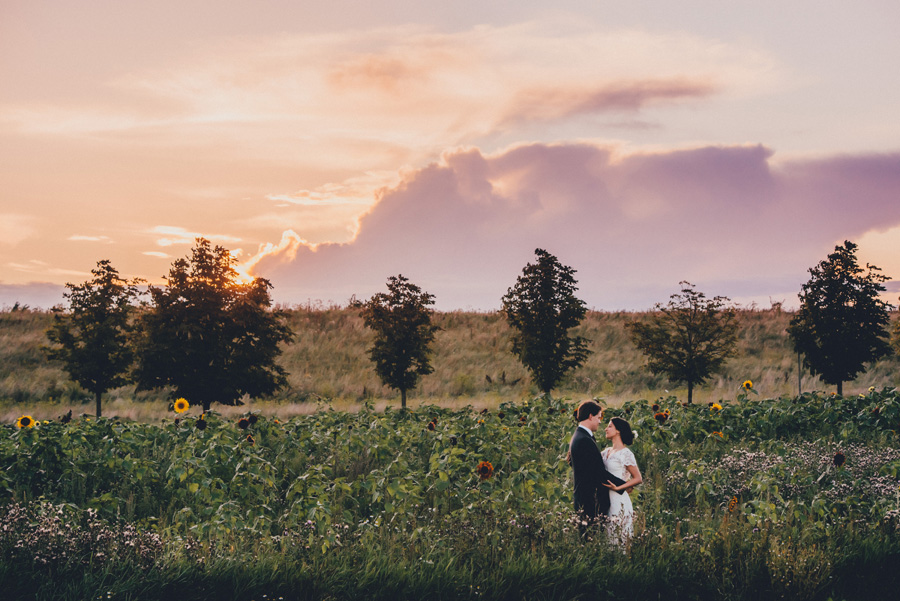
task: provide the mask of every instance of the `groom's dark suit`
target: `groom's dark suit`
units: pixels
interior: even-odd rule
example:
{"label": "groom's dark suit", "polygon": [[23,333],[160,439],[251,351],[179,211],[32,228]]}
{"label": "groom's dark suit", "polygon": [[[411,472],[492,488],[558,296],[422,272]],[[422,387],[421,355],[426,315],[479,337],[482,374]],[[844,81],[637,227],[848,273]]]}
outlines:
{"label": "groom's dark suit", "polygon": [[592,519],[608,514],[610,504],[609,499],[609,489],[603,486],[603,482],[609,481],[616,485],[624,484],[624,481],[610,474],[605,468],[601,454],[592,435],[584,428],[579,425],[573,435],[570,444],[571,459],[574,475],[574,506],[576,511],[583,511],[586,517]]}

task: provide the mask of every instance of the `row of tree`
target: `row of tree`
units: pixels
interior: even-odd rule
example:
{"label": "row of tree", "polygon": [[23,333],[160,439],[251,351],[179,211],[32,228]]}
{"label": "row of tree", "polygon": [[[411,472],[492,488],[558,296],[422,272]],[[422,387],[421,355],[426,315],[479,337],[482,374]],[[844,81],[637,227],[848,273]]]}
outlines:
{"label": "row of tree", "polygon": [[[164,386],[208,410],[213,401],[234,405],[243,395],[260,396],[271,394],[286,384],[286,374],[276,361],[283,343],[293,338],[283,312],[272,308],[269,282],[261,277],[241,283],[230,251],[199,238],[189,258],[175,261],[162,287],[148,286],[149,301],[140,301],[139,282],[122,279],[108,261],[99,261],[92,280],[80,285],[67,284],[68,312],[57,311],[49,335],[48,357],[60,361],[73,379],[95,396],[97,415],[101,415],[101,394],[131,381],[141,390]],[[787,330],[807,368],[842,393],[842,382],[853,379],[866,365],[891,352],[887,331],[891,306],[880,298],[887,278],[874,266],[859,267],[855,254],[857,246],[848,240],[810,271],[811,277],[800,292],[801,305]],[[517,355],[540,390],[548,394],[570,371],[582,365],[589,354],[589,340],[571,333],[586,316],[586,304],[576,296],[575,271],[544,250],[536,249],[536,261],[528,264],[502,300],[502,311],[512,329],[512,352]],[[709,299],[688,282],[681,282],[682,288],[666,305],[657,304],[647,317],[626,324],[634,344],[646,355],[649,370],[686,385],[690,404],[694,387],[704,382],[736,353],[737,333],[736,311],[726,296]],[[387,290],[364,301],[350,299],[376,337],[368,353],[383,384],[400,391],[402,407],[421,376],[431,373],[432,344],[438,329],[432,322],[434,297],[401,275],[388,278]],[[900,323],[895,340],[900,347]]]}

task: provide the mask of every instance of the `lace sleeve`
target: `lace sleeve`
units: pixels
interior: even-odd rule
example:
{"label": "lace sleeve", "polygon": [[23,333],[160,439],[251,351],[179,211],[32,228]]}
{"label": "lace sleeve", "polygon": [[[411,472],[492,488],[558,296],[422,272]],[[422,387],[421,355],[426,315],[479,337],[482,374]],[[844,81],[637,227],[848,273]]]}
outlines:
{"label": "lace sleeve", "polygon": [[622,459],[621,459],[623,466],[637,466],[636,459],[632,451],[626,448],[622,450]]}

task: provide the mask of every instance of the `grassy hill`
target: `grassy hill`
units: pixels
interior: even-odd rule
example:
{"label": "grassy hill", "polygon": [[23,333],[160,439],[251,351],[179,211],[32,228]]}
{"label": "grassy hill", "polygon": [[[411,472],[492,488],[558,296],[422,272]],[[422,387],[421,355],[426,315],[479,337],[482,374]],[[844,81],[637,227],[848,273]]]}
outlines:
{"label": "grassy hill", "polygon": [[[289,310],[290,324],[297,337],[286,346],[280,361],[289,372],[290,387],[273,399],[280,404],[327,399],[342,407],[351,407],[367,400],[377,404],[398,400],[398,395],[381,385],[365,352],[372,339],[356,312],[345,308],[313,306]],[[433,359],[434,373],[423,378],[410,396],[411,403],[434,403],[448,406],[495,405],[504,400],[530,398],[539,392],[509,349],[509,329],[500,313],[448,312],[435,315],[439,330]],[[572,398],[600,396],[614,406],[626,400],[685,394],[684,388],[648,371],[643,357],[628,338],[623,325],[642,314],[623,312],[589,312],[579,331],[591,341],[592,354],[584,366],[570,375],[553,394]],[[36,404],[75,408],[75,413],[91,411],[87,395],[71,382],[60,368],[47,362],[39,347],[47,342],[43,334],[53,318],[46,312],[23,310],[0,312],[0,404],[13,411]],[[724,370],[695,391],[695,402],[734,398],[740,383],[750,378],[762,397],[798,394],[797,360],[785,331],[793,313],[773,309],[739,311],[739,354],[727,363]],[[894,356],[876,363],[855,381],[845,384],[845,395],[865,391],[869,387],[900,386],[899,360]],[[132,386],[114,390],[103,403],[155,401],[165,399],[165,392],[135,393]],[[801,390],[829,390],[821,381],[804,372]]]}

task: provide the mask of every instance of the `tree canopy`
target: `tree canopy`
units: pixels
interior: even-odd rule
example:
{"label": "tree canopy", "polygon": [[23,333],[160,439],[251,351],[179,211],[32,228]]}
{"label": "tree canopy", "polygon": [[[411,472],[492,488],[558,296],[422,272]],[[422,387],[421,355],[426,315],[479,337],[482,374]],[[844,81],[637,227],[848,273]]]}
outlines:
{"label": "tree canopy", "polygon": [[856,256],[857,244],[846,240],[816,266],[809,269],[810,280],[802,285],[799,297],[802,304],[787,328],[796,350],[803,354],[806,367],[828,384],[836,385],[838,394],[843,394],[843,382],[851,380],[865,370],[865,364],[876,360],[891,352],[886,332],[891,305],[881,299],[879,294],[887,289],[881,284],[890,278],[881,273],[879,268],[867,264],[865,268],[859,266]]}
{"label": "tree canopy", "polygon": [[149,288],[151,303],[140,319],[135,377],[139,390],[172,385],[176,395],[201,404],[206,412],[212,403],[237,404],[242,395],[258,396],[270,394],[286,385],[286,371],[275,362],[281,351],[279,344],[293,338],[282,311],[271,309],[270,282],[258,277],[249,282],[241,282],[234,267],[236,261],[228,250],[220,246],[212,247],[208,240],[199,237],[189,259],[178,259],[171,267],[164,286]]}
{"label": "tree canopy", "polygon": [[646,321],[633,320],[626,324],[632,341],[647,356],[648,366],[653,373],[664,374],[673,381],[686,383],[688,390],[687,402],[692,403],[694,386],[703,383],[735,353],[737,338],[736,314],[734,309],[726,306],[729,298],[718,296],[708,300],[702,292],[696,291],[693,284],[682,280],[680,293],[672,294],[666,307],[658,303]]}
{"label": "tree canopy", "polygon": [[580,336],[570,336],[569,331],[580,324],[587,310],[584,302],[575,296],[577,282],[574,277],[575,270],[560,263],[556,257],[541,249],[535,249],[536,262],[527,264],[515,284],[502,299],[502,310],[509,324],[514,330],[512,337],[512,351],[529,371],[541,391],[548,394],[566,373],[581,366],[590,353],[587,339]]}
{"label": "tree canopy", "polygon": [[102,415],[101,396],[110,389],[127,384],[127,373],[131,365],[133,356],[129,341],[131,329],[130,319],[137,292],[134,283],[122,278],[108,260],[100,260],[92,271],[94,278],[80,285],[66,284],[68,291],[63,295],[69,302],[69,312],[57,310],[54,315],[53,325],[45,333],[52,344],[45,349],[48,358],[62,362],[64,370],[83,388],[94,395],[97,418]]}
{"label": "tree canopy", "polygon": [[431,348],[438,326],[432,324],[434,296],[420,289],[401,274],[389,277],[387,284],[388,292],[375,293],[367,302],[351,302],[358,308],[366,326],[375,331],[375,340],[368,353],[375,366],[376,372],[383,383],[401,393],[401,407],[406,409],[407,391],[415,387],[420,376],[432,373],[433,369],[430,362]]}

